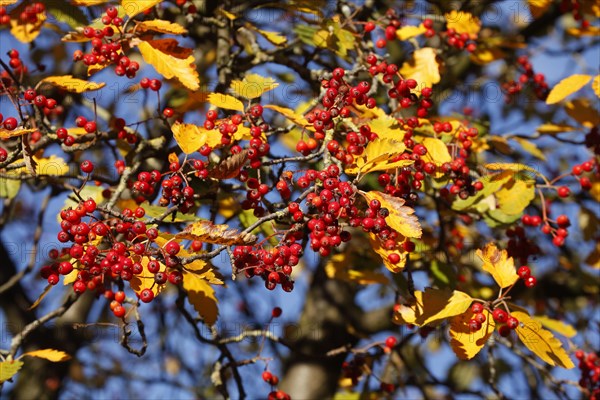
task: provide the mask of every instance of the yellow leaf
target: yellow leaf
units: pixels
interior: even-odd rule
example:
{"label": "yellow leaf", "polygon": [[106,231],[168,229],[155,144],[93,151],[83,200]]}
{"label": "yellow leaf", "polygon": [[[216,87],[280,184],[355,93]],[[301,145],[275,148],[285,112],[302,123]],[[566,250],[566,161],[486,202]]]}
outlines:
{"label": "yellow leaf", "polygon": [[406,148],[403,143],[387,139],[380,139],[378,138],[368,144],[363,154],[357,158],[356,165],[357,166],[346,168],[344,172],[351,174],[365,174],[374,171],[386,170],[410,165],[415,162],[412,160],[407,160],[389,161],[394,157],[403,153]]}
{"label": "yellow leaf", "polygon": [[325,266],[325,272],[329,278],[353,282],[363,285],[380,283],[378,284],[389,284],[388,278],[380,272],[369,270],[359,270],[351,269],[357,260],[353,256],[348,254],[348,252],[336,254],[329,258]]}
{"label": "yellow leaf", "polygon": [[482,328],[476,332],[471,332],[469,326],[469,322],[475,315],[469,310],[462,314],[456,316],[452,318],[450,325],[449,333],[451,338],[450,344],[457,357],[462,360],[469,360],[476,356],[485,345],[487,341],[494,331],[495,327],[495,323],[490,312],[484,308],[483,313],[487,320],[482,324]]}
{"label": "yellow leaf", "polygon": [[478,64],[483,65],[490,63],[496,60],[502,59],[506,57],[506,53],[497,47],[492,47],[482,46],[478,45],[474,52],[472,52],[470,56],[471,60]]}
{"label": "yellow leaf", "polygon": [[558,365],[564,368],[569,369],[574,368],[574,364],[558,339],[554,337],[550,331],[543,329],[541,323],[532,318],[527,314],[521,311],[512,311],[511,315],[519,320],[520,323],[516,330],[518,336],[522,343],[530,350],[547,363],[553,366]]}
{"label": "yellow leaf", "polygon": [[71,0],[71,4],[78,6],[94,6],[106,3],[111,0]]}
{"label": "yellow leaf", "polygon": [[23,356],[28,356],[40,358],[45,359],[49,361],[56,362],[62,362],[71,359],[71,356],[66,353],[62,351],[51,349],[42,349],[44,350],[39,350],[28,352],[23,354]]}
{"label": "yellow leaf", "polygon": [[3,128],[0,128],[0,139],[7,139],[20,136],[36,131],[36,129],[28,129],[21,127],[17,127],[17,128],[11,131]]}
{"label": "yellow leaf", "polygon": [[370,191],[363,194],[369,203],[372,200],[379,200],[382,208],[387,208],[389,211],[389,216],[385,218],[388,225],[399,233],[406,237],[413,238],[420,238],[422,234],[421,226],[417,218],[414,214],[414,209],[404,205],[405,201],[401,198],[393,197],[384,193],[376,191]]}
{"label": "yellow leaf", "polygon": [[25,2],[11,12],[11,16],[15,14],[10,20],[11,30],[12,35],[18,40],[24,43],[29,43],[36,39],[40,32],[43,25],[47,18],[47,16],[45,12],[37,14],[37,18],[36,22],[32,23],[28,22],[23,22],[16,13],[17,9],[19,13],[22,11],[20,7],[27,3]]}
{"label": "yellow leaf", "polygon": [[592,87],[597,97],[600,97],[600,75],[597,75],[592,82]]}
{"label": "yellow leaf", "polygon": [[75,78],[71,75],[67,75],[63,76],[53,76],[47,77],[41,80],[39,84],[49,84],[69,92],[77,93],[81,93],[91,91],[99,90],[107,84],[103,82],[99,83],[92,82],[85,80]]}
{"label": "yellow leaf", "polygon": [[164,41],[169,39],[159,39],[161,40],[143,41],[137,45],[145,61],[150,64],[162,75],[168,79],[175,78],[187,88],[191,90],[198,90],[200,86],[198,73],[196,70],[194,57],[190,55],[185,58],[180,58],[164,52],[154,46],[159,46],[166,43]]}
{"label": "yellow leaf", "polygon": [[442,140],[430,137],[423,139],[422,143],[427,149],[427,153],[422,157],[423,161],[427,162],[431,162],[439,166],[447,162],[451,162],[452,158],[448,150],[446,144]]}
{"label": "yellow leaf", "polygon": [[505,171],[507,170],[511,171],[518,172],[528,171],[533,173],[536,175],[540,175],[539,171],[538,171],[533,168],[523,164],[515,163],[489,163],[484,165],[485,168],[489,170],[501,170]]}
{"label": "yellow leaf", "polygon": [[553,88],[548,95],[546,102],[548,104],[554,104],[559,102],[579,90],[589,82],[593,77],[589,75],[572,75],[562,80],[556,85]]}
{"label": "yellow leaf", "polygon": [[494,279],[501,288],[504,288],[510,286],[516,282],[519,278],[516,272],[513,259],[512,257],[508,257],[508,253],[504,250],[499,250],[494,243],[490,243],[485,246],[483,250],[479,249],[476,251],[476,255],[483,261],[482,269],[491,274]]}
{"label": "yellow leaf", "polygon": [[477,35],[481,28],[481,22],[479,18],[467,12],[453,10],[451,12],[444,15],[446,20],[448,29],[454,29],[458,34],[465,33],[469,34],[473,37]]}
{"label": "yellow leaf", "polygon": [[158,32],[178,35],[185,34],[188,32],[186,28],[176,23],[164,20],[155,19],[155,20],[144,21],[137,24],[136,27],[136,32],[140,32],[153,31]]}
{"label": "yellow leaf", "polygon": [[242,112],[244,111],[244,106],[242,102],[234,97],[229,95],[217,93],[210,93],[207,98],[209,103],[219,108],[223,109],[227,109],[234,110]]}
{"label": "yellow leaf", "polygon": [[188,295],[188,300],[190,303],[204,320],[207,324],[212,325],[215,323],[218,317],[218,302],[214,290],[207,281],[194,272],[183,269],[183,287]]}
{"label": "yellow leaf", "polygon": [[571,101],[570,101],[565,104],[565,110],[569,116],[581,124],[588,128],[592,128],[595,126],[600,125],[600,115],[597,109],[596,103],[592,104],[589,99],[576,99]]}
{"label": "yellow leaf", "polygon": [[416,50],[415,51],[411,60],[403,63],[400,72],[404,79],[413,79],[417,81],[417,88],[413,90],[418,93],[425,87],[431,87],[440,81],[439,65],[436,59],[435,49],[428,47]]}
{"label": "yellow leaf", "polygon": [[[144,255],[141,259],[137,256],[136,261],[142,263],[143,269],[141,273],[133,276],[133,277],[129,282],[131,288],[138,294],[143,290],[147,288],[152,290],[155,296],[159,294],[163,290],[164,285],[159,285],[155,283],[155,274],[150,272],[147,267],[150,258]],[[159,271],[163,272],[166,270],[166,266],[159,261],[160,267]]]}
{"label": "yellow leaf", "polygon": [[181,232],[174,236],[179,239],[196,240],[208,243],[227,245],[245,245],[252,244],[258,240],[256,236],[250,233],[246,233],[242,234],[238,229],[232,228],[224,224],[215,224],[208,220],[199,220],[189,225]]}
{"label": "yellow leaf", "polygon": [[0,383],[7,381],[11,378],[20,370],[24,363],[18,360],[14,360],[12,361],[6,361],[0,362]]}
{"label": "yellow leaf", "polygon": [[536,145],[535,143],[526,139],[518,137],[515,137],[511,139],[513,139],[518,142],[523,149],[523,150],[537,158],[545,161],[546,159],[544,152],[539,149]]}
{"label": "yellow leaf", "polygon": [[556,332],[564,336],[569,338],[574,337],[577,333],[576,329],[571,325],[562,321],[554,319],[544,316],[533,316],[533,319],[540,323],[547,328]]}
{"label": "yellow leaf", "polygon": [[534,19],[537,19],[544,14],[552,3],[552,1],[550,0],[527,0],[528,5],[531,13]]}
{"label": "yellow leaf", "polygon": [[301,128],[305,128],[309,130],[314,131],[314,127],[301,115],[296,113],[291,109],[274,105],[265,105],[264,108],[268,108],[281,114],[296,125]]}
{"label": "yellow leaf", "polygon": [[[238,80],[233,80],[231,84],[231,88],[236,96],[248,99],[252,99],[260,97],[264,93],[274,89],[280,85],[272,78],[268,78],[255,74],[247,74],[242,81]],[[243,110],[243,104],[242,106],[242,112]]]}
{"label": "yellow leaf", "polygon": [[0,6],[1,6],[5,7],[16,3],[19,0],[0,0]]}
{"label": "yellow leaf", "polygon": [[[364,115],[364,118],[374,118],[367,123],[372,132],[376,133],[380,139],[386,139],[398,141],[402,141],[405,131],[401,129],[396,119],[385,114],[383,115],[375,116],[373,117]],[[373,109],[378,113],[380,109]]]}
{"label": "yellow leaf", "polygon": [[267,31],[266,31],[258,29],[256,30],[270,42],[273,44],[278,46],[283,44],[287,42],[287,37],[277,32]]}
{"label": "yellow leaf", "polygon": [[585,263],[596,269],[600,269],[600,242],[597,242],[595,247],[588,255],[585,260]]}
{"label": "yellow leaf", "polygon": [[460,291],[452,291],[430,288],[426,288],[425,292],[419,291],[414,292],[415,300],[413,304],[399,306],[394,316],[394,322],[400,324],[413,324],[418,326],[422,326],[432,322],[462,314],[469,308],[473,300],[468,294]]}
{"label": "yellow leaf", "polygon": [[576,128],[572,126],[565,124],[558,124],[546,123],[548,124],[544,124],[540,125],[537,129],[537,132],[542,133],[547,133],[551,134],[556,133],[568,132],[576,130]]}
{"label": "yellow leaf", "polygon": [[585,28],[570,28],[566,30],[568,34],[578,37],[591,36],[597,37],[600,33],[600,28],[596,26],[592,25],[590,25]]}
{"label": "yellow leaf", "polygon": [[238,18],[237,17],[236,15],[224,9],[220,8],[216,11],[221,14],[227,18],[232,21],[233,21]]}
{"label": "yellow leaf", "polygon": [[[406,256],[406,252],[400,250],[400,246],[396,246],[396,249],[392,250],[388,250],[384,248],[381,244],[379,240],[373,233],[369,233],[369,240],[372,247],[375,252],[381,256],[383,262],[386,268],[392,272],[397,273],[403,270],[406,264],[407,259]],[[400,261],[396,264],[392,264],[389,260],[389,255],[393,253],[397,253],[400,257]]]}
{"label": "yellow leaf", "polygon": [[122,0],[121,3],[122,8],[124,9],[126,13],[130,18],[135,16],[139,14],[148,9],[149,9],[162,2],[162,0]]}
{"label": "yellow leaf", "polygon": [[520,215],[535,197],[535,187],[533,181],[525,181],[517,179],[511,179],[499,190],[494,193],[497,200],[498,206],[504,213],[512,215]]}
{"label": "yellow leaf", "polygon": [[396,31],[396,35],[398,39],[402,41],[421,35],[427,31],[423,24],[416,26],[406,26],[402,27]]}
{"label": "yellow leaf", "polygon": [[28,310],[32,310],[36,308],[41,302],[49,292],[54,286],[49,284],[50,285],[47,285],[43,292],[40,295],[33,303],[28,309]]}
{"label": "yellow leaf", "polygon": [[195,152],[205,144],[213,148],[221,144],[221,134],[216,130],[207,130],[203,127],[192,124],[187,124],[176,121],[171,127],[175,140],[185,154],[191,154]]}

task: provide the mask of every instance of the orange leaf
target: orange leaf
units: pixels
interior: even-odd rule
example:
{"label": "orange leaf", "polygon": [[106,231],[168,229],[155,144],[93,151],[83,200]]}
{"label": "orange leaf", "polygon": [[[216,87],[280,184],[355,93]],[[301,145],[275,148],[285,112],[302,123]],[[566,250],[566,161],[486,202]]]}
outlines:
{"label": "orange leaf", "polygon": [[214,224],[208,220],[200,220],[189,225],[181,232],[174,236],[179,239],[198,240],[204,242],[225,245],[241,245],[256,243],[257,238],[254,234],[246,233],[242,234],[239,230],[230,228],[228,225],[220,224]]}

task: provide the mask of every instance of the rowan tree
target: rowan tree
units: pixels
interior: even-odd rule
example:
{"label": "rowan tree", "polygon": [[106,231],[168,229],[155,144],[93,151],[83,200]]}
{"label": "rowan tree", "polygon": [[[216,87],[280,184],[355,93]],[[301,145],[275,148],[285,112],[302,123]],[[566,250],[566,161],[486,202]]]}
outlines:
{"label": "rowan tree", "polygon": [[201,398],[336,399],[476,397],[495,398],[600,398],[598,293],[600,172],[598,2],[584,0],[474,1],[363,1],[41,0],[0,0],[0,158],[1,238],[0,299],[2,330],[0,349],[0,393],[10,398]]}

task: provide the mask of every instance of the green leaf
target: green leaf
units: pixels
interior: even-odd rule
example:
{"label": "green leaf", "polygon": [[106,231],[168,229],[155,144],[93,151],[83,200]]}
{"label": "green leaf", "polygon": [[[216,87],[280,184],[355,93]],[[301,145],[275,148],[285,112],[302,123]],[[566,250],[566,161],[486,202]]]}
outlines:
{"label": "green leaf", "polygon": [[46,0],[44,3],[48,12],[59,22],[64,23],[73,29],[79,27],[88,25],[88,20],[86,16],[79,7],[75,7],[65,0]]}
{"label": "green leaf", "polygon": [[21,180],[2,178],[0,181],[0,198],[12,199],[17,195],[21,186]]}

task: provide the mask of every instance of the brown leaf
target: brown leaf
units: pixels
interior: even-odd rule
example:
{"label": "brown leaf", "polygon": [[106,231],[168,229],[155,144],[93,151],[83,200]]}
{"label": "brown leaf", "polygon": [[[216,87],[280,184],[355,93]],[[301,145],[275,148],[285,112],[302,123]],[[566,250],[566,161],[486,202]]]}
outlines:
{"label": "brown leaf", "polygon": [[239,174],[239,170],[244,164],[247,159],[248,150],[244,150],[241,152],[233,155],[221,162],[215,167],[210,171],[210,177],[218,179],[227,179],[235,177]]}
{"label": "brown leaf", "polygon": [[221,224],[216,225],[207,220],[201,220],[187,226],[182,232],[175,235],[175,238],[179,239],[196,240],[209,243],[225,245],[246,245],[256,242],[257,238],[254,234],[248,233],[243,234],[237,229],[231,228],[227,225]]}

